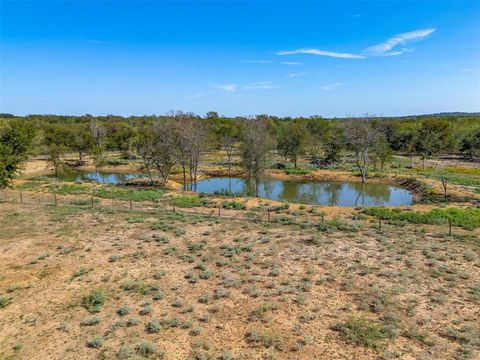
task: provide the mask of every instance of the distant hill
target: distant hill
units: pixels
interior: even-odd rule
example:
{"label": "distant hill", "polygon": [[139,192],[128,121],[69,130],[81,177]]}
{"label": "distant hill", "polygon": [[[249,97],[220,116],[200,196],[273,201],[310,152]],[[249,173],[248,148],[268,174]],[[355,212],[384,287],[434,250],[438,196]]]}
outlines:
{"label": "distant hill", "polygon": [[396,118],[408,118],[429,117],[459,117],[476,116],[480,116],[480,112],[440,112],[442,113],[437,113],[427,114],[415,115],[399,116]]}

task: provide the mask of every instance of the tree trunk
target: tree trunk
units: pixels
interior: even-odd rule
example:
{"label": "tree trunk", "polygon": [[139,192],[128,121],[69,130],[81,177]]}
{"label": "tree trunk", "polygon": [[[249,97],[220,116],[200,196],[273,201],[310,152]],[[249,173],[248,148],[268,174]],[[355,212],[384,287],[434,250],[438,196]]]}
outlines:
{"label": "tree trunk", "polygon": [[187,190],[186,173],[186,168],[185,163],[182,163],[183,179],[183,190],[185,191]]}

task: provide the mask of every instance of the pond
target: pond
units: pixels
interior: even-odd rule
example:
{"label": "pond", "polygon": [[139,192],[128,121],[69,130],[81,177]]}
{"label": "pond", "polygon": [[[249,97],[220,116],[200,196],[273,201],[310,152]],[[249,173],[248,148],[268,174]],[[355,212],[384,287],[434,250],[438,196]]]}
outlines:
{"label": "pond", "polygon": [[[259,196],[267,199],[285,202],[318,205],[353,206],[389,206],[408,205],[412,204],[412,194],[407,190],[396,186],[385,184],[364,184],[353,182],[307,181],[264,179],[259,182]],[[240,178],[216,177],[199,181],[196,188],[198,193],[215,194],[229,193],[241,196],[255,196],[254,186],[247,180]],[[144,175],[137,173],[119,173],[98,171],[94,172],[82,172],[77,171],[59,177],[68,181],[94,181],[106,184],[118,184]]]}
{"label": "pond", "polygon": [[[72,182],[79,181],[92,181],[104,184],[110,184],[114,185],[117,184],[122,183],[135,178],[142,177],[145,175],[138,173],[119,173],[115,172],[93,171],[68,171],[70,172],[63,173],[59,175],[59,179]],[[47,177],[55,178],[55,175],[47,175]]]}
{"label": "pond", "polygon": [[[412,204],[412,194],[407,190],[395,186],[384,184],[364,184],[353,182],[309,181],[296,181],[286,180],[264,179],[259,182],[259,197],[285,202],[318,205],[347,206],[389,206],[408,205]],[[255,194],[254,186],[247,180],[240,178],[215,177],[197,182],[196,191],[200,193],[231,193],[241,196],[251,196]]]}

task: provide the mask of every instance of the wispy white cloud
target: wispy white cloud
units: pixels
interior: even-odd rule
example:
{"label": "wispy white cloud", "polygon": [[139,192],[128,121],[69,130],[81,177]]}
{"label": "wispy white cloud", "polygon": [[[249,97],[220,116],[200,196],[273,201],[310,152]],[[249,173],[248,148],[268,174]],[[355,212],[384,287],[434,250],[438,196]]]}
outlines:
{"label": "wispy white cloud", "polygon": [[301,49],[285,51],[279,51],[275,54],[282,56],[300,54],[307,54],[346,59],[363,59],[372,56],[395,56],[414,51],[410,48],[406,48],[404,47],[398,48],[399,46],[416,41],[423,40],[433,33],[437,29],[431,28],[426,29],[421,29],[396,35],[388,39],[384,42],[368,47],[360,53],[356,53],[338,52],[322,50],[314,48]]}
{"label": "wispy white cloud", "polygon": [[235,92],[237,89],[237,85],[235,84],[213,84],[213,86],[226,92],[231,93]]}
{"label": "wispy white cloud", "polygon": [[407,43],[424,39],[433,33],[436,30],[433,28],[429,28],[427,29],[422,29],[404,33],[396,35],[388,39],[384,42],[371,46],[365,49],[365,53],[374,56],[390,56],[399,55],[409,51],[412,49],[405,49],[403,48],[399,50],[391,51],[395,48],[400,45],[404,45]]}
{"label": "wispy white cloud", "polygon": [[277,87],[275,86],[274,86],[272,81],[264,81],[260,82],[255,82],[248,84],[243,87],[245,89],[243,90],[260,89],[273,89]]}
{"label": "wispy white cloud", "polygon": [[309,72],[299,72],[295,73],[291,73],[287,75],[287,78],[296,78],[301,77],[307,74]]}
{"label": "wispy white cloud", "polygon": [[242,60],[240,61],[244,63],[259,64],[270,64],[275,62],[271,60],[254,60],[248,59],[246,60]]}
{"label": "wispy white cloud", "polygon": [[470,72],[468,73],[473,72],[473,69],[469,68],[468,68],[462,68],[461,71],[464,72]]}
{"label": "wispy white cloud", "polygon": [[281,64],[295,66],[303,64],[299,62],[284,61],[282,62],[281,63]]}
{"label": "wispy white cloud", "polygon": [[342,85],[342,83],[338,82],[336,83],[328,84],[321,87],[322,90],[326,91],[331,90],[338,87]]}
{"label": "wispy white cloud", "polygon": [[281,51],[277,52],[277,55],[282,55],[282,56],[286,55],[303,54],[310,54],[314,55],[332,57],[337,58],[356,59],[360,59],[365,58],[365,56],[356,54],[348,53],[344,53],[328,51],[317,49],[296,49],[298,50],[286,51]]}

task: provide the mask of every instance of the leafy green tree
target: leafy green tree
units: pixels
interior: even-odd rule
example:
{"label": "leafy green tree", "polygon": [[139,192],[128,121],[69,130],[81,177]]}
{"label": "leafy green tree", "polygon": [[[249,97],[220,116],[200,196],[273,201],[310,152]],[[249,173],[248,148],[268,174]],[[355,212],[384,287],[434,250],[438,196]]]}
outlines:
{"label": "leafy green tree", "polygon": [[55,175],[57,178],[63,166],[63,163],[61,159],[71,148],[72,144],[74,144],[74,135],[69,126],[65,125],[50,125],[44,129],[44,144],[46,148],[46,151],[49,156],[49,162],[54,167]]}
{"label": "leafy green tree", "polygon": [[273,143],[267,129],[267,123],[264,119],[257,118],[245,122],[244,125],[241,138],[241,151],[242,163],[247,173],[247,179],[255,181],[255,191],[257,198],[259,194],[259,181],[265,170],[267,165],[267,160],[269,152],[272,148]]}
{"label": "leafy green tree", "polygon": [[5,127],[0,129],[0,188],[7,188],[21,168],[23,162],[27,159],[29,151],[36,133],[36,129],[25,120],[14,120]]}
{"label": "leafy green tree", "polygon": [[80,163],[83,160],[83,155],[88,153],[95,144],[94,138],[92,137],[88,127],[84,124],[79,124],[74,127],[74,136],[72,145],[72,149],[78,153]]}
{"label": "leafy green tree", "polygon": [[298,158],[305,153],[306,135],[306,128],[303,123],[299,122],[288,122],[280,129],[280,133],[277,144],[277,148],[282,156],[287,158],[294,163],[294,168],[298,168],[297,167]]}
{"label": "leafy green tree", "polygon": [[454,142],[451,124],[447,120],[434,118],[423,121],[418,133],[416,145],[416,150],[422,159],[422,167],[425,168],[425,159],[436,156],[441,152],[452,148]]}
{"label": "leafy green tree", "polygon": [[461,139],[460,148],[461,153],[465,155],[467,158],[474,159],[480,157],[480,129],[476,129],[476,131],[472,131],[467,134]]}
{"label": "leafy green tree", "polygon": [[343,129],[339,127],[331,127],[328,132],[328,136],[325,136],[324,143],[324,157],[327,164],[334,164],[340,162],[342,152],[345,148],[345,139]]}
{"label": "leafy green tree", "polygon": [[371,155],[371,159],[373,166],[373,171],[376,172],[378,163],[380,166],[380,170],[383,171],[384,169],[384,165],[392,160],[393,156],[392,150],[386,136],[382,133],[374,139],[373,143],[372,143],[370,151]]}

